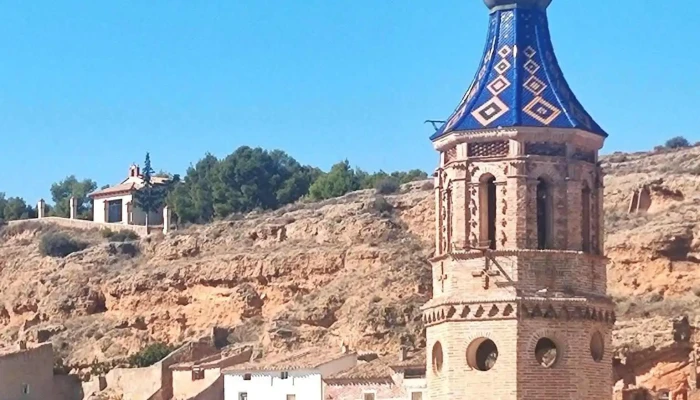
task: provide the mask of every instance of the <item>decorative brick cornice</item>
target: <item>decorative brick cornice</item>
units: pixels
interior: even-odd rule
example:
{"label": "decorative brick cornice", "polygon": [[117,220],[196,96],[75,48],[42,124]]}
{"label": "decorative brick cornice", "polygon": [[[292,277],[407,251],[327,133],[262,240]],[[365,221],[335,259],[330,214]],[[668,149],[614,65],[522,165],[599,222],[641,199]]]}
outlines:
{"label": "decorative brick cornice", "polygon": [[448,259],[461,260],[469,260],[484,257],[484,251],[488,252],[493,257],[501,257],[524,256],[538,255],[542,254],[547,255],[555,255],[576,256],[587,260],[608,262],[609,258],[603,255],[599,255],[590,253],[568,250],[558,250],[514,249],[490,250],[478,250],[470,249],[468,250],[456,250],[443,254],[437,255],[429,259],[430,262],[437,262],[444,261]]}
{"label": "decorative brick cornice", "polygon": [[567,143],[587,148],[596,149],[602,148],[604,141],[604,137],[585,131],[578,129],[546,128],[535,127],[519,127],[515,128],[488,129],[469,131],[454,131],[438,139],[433,142],[434,148],[439,151],[444,151],[461,143],[468,142],[476,142],[497,139],[509,139],[523,141],[528,140],[535,141],[543,141]]}
{"label": "decorative brick cornice", "polygon": [[577,320],[586,320],[595,321],[611,325],[615,323],[616,317],[612,303],[592,301],[585,298],[548,299],[544,298],[516,298],[508,300],[496,300],[476,302],[441,302],[437,304],[432,300],[423,307],[423,323],[429,327],[448,322],[480,321],[491,320],[517,320],[541,318],[566,321]]}

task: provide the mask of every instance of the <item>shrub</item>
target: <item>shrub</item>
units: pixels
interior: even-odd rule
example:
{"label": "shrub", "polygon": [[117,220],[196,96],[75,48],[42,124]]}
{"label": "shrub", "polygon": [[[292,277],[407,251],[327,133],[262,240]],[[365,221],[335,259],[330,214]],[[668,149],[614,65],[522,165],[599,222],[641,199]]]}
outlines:
{"label": "shrub", "polygon": [[133,231],[129,230],[121,230],[116,232],[109,229],[105,229],[101,231],[102,236],[107,239],[111,242],[122,242],[139,240],[139,235]]}
{"label": "shrub", "polygon": [[48,233],[42,236],[39,248],[42,255],[47,256],[63,258],[73,253],[84,249],[87,247],[87,243],[72,239],[64,233]]}
{"label": "shrub", "polygon": [[380,213],[384,217],[388,217],[393,209],[393,206],[382,196],[376,196],[371,206],[374,211]]}
{"label": "shrub", "polygon": [[130,367],[148,367],[160,361],[170,354],[171,352],[175,350],[175,347],[159,342],[157,342],[142,349],[138,352],[130,356],[128,360]]}
{"label": "shrub", "polygon": [[0,236],[11,237],[19,235],[27,231],[42,231],[45,227],[44,225],[38,222],[34,221],[22,221],[22,222],[10,224],[4,223],[0,225]]}
{"label": "shrub", "polygon": [[686,138],[679,136],[667,140],[664,146],[671,149],[683,148],[690,147],[690,143],[689,142]]}
{"label": "shrub", "polygon": [[397,192],[400,186],[398,180],[388,177],[390,178],[386,178],[378,180],[375,186],[377,193],[382,194],[389,194]]}

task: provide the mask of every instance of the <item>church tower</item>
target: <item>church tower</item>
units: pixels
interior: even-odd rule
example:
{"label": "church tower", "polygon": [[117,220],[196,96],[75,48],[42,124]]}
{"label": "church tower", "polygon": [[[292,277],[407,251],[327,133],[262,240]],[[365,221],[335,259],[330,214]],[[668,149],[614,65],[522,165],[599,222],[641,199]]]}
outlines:
{"label": "church tower", "polygon": [[565,80],[553,50],[546,11],[552,0],[484,0],[491,13],[487,41],[476,76],[454,113],[431,138],[441,157],[435,180],[436,218],[436,253],[431,260],[433,275],[433,298],[424,306],[423,315],[427,331],[427,375],[430,400],[608,400],[612,398],[611,332],[615,319],[612,302],[606,293],[606,259],[603,254],[603,175],[597,157],[607,135],[583,108]]}

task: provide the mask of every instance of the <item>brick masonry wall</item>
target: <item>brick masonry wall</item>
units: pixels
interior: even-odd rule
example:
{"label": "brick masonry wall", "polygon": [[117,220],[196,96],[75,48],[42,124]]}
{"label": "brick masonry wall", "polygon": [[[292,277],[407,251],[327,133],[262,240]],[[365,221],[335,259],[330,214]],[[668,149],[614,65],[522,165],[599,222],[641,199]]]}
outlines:
{"label": "brick masonry wall", "polygon": [[[429,399],[434,400],[482,399],[505,400],[517,400],[517,354],[518,332],[516,319],[505,321],[487,321],[446,323],[432,327],[427,330],[427,372]],[[481,337],[489,338],[497,344],[499,356],[493,369],[483,372],[471,368],[467,362],[467,350],[470,343]],[[441,371],[436,371],[433,361],[433,346],[438,340],[441,344],[443,352],[443,366]]]}
{"label": "brick masonry wall", "polygon": [[497,188],[497,211],[496,240],[499,248],[516,249],[537,249],[537,208],[536,198],[538,178],[542,178],[549,184],[551,197],[551,233],[553,249],[581,251],[582,247],[581,229],[582,225],[581,198],[584,183],[591,189],[591,197],[589,214],[591,227],[590,232],[591,243],[598,243],[602,228],[601,210],[602,189],[595,178],[603,173],[596,165],[579,161],[569,161],[565,158],[545,157],[508,157],[491,159],[454,160],[438,170],[436,181],[436,230],[437,254],[445,253],[453,242],[462,249],[465,245],[475,247],[485,240],[481,232],[482,194],[483,187],[480,183],[488,177],[495,177]]}
{"label": "brick masonry wall", "polygon": [[433,278],[434,298],[438,299],[442,296],[451,296],[458,294],[463,300],[480,300],[497,299],[515,296],[517,290],[533,293],[545,288],[572,293],[592,293],[603,295],[606,289],[606,258],[575,252],[541,251],[528,250],[508,253],[497,251],[493,253],[495,262],[489,260],[489,268],[500,275],[490,277],[488,289],[484,289],[484,276],[473,276],[484,270],[487,258],[478,253],[460,257],[471,259],[446,258],[433,261]]}
{"label": "brick masonry wall", "polygon": [[[526,319],[518,324],[518,400],[547,400],[551,399],[568,400],[612,400],[612,359],[610,326],[593,321],[571,321],[561,320],[557,321],[538,319]],[[540,338],[550,338],[557,346],[558,359],[550,369],[539,364],[535,356],[535,348]],[[603,359],[598,362],[594,360],[591,354],[591,338],[594,332],[599,332],[605,340]]]}
{"label": "brick masonry wall", "polygon": [[[606,259],[600,256],[603,236],[602,173],[594,162],[604,139],[584,133],[523,129],[516,132],[499,131],[480,132],[470,136],[458,133],[435,144],[444,153],[436,177],[436,256],[433,260],[433,298],[424,308],[428,353],[427,380],[430,400],[595,400],[612,398],[611,326],[614,318],[611,305],[600,299],[606,295]],[[496,248],[488,258],[474,247],[485,247],[485,221],[484,180],[492,177],[496,180]],[[492,339],[498,348],[498,359],[490,371],[478,371],[468,364],[469,345],[484,338]],[[548,250],[538,250],[537,190],[539,178],[547,183],[550,216]],[[490,153],[468,158],[465,149],[468,143],[510,139],[509,154],[492,157]],[[535,346],[542,337],[550,338],[558,346],[559,358],[549,369],[540,365],[535,356]],[[546,148],[548,142],[565,143],[567,153],[554,157],[525,153],[525,142],[537,142],[540,148]],[[605,350],[601,361],[595,361],[591,354],[591,336],[597,332],[602,335]],[[550,292],[560,292],[570,299],[564,301],[526,300]],[[443,364],[440,372],[434,369],[433,346],[438,342],[442,345]],[[583,253],[583,223],[589,224],[590,254]],[[586,185],[591,190],[588,213],[583,212],[583,189]],[[594,154],[587,162],[577,160],[572,156],[580,151]],[[582,221],[585,214],[590,216],[589,221]],[[548,313],[550,304],[555,315]]]}

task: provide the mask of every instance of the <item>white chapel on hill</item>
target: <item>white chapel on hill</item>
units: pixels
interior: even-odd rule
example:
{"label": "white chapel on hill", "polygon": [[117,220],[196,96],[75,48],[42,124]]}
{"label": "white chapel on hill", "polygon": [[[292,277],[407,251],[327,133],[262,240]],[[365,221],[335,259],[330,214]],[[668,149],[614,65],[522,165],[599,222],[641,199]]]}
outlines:
{"label": "white chapel on hill", "polygon": [[[130,165],[128,177],[118,184],[93,192],[89,196],[93,201],[94,221],[102,223],[120,223],[130,225],[146,225],[146,213],[139,209],[134,202],[134,193],[144,186],[143,176],[138,165]],[[149,224],[154,225],[159,225],[163,224],[163,214],[162,209],[149,214]],[[152,176],[150,181],[154,184],[163,184],[169,179],[165,177]]]}

